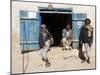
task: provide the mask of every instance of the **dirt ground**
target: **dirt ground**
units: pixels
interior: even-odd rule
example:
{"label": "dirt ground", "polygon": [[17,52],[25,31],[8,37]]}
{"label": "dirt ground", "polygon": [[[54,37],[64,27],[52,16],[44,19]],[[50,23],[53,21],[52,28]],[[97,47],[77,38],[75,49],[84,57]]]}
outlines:
{"label": "dirt ground", "polygon": [[24,54],[24,65],[23,62],[23,54],[21,54],[21,51],[17,50],[17,49],[13,51],[12,52],[12,72],[13,74],[17,73],[21,73],[23,72],[23,68],[24,68],[24,72],[26,73],[37,72],[54,71],[70,70],[75,70],[90,69],[95,69],[95,51],[93,48],[91,51],[91,62],[92,63],[88,64],[85,62],[86,63],[81,63],[81,61],[79,57],[78,56],[78,51],[77,49],[73,49],[70,51],[63,51],[61,47],[51,47],[51,51],[49,53],[48,51],[48,56],[50,63],[51,61],[51,66],[49,67],[45,67],[45,63],[41,60],[41,56],[35,51],[29,52]]}

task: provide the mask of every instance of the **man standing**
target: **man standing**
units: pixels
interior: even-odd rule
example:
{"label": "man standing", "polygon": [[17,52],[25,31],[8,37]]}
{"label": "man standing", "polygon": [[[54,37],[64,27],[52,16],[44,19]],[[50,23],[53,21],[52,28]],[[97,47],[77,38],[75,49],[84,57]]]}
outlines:
{"label": "man standing", "polygon": [[41,25],[41,28],[39,38],[39,43],[40,49],[40,53],[42,57],[42,59],[45,63],[45,66],[48,67],[51,65],[48,59],[47,53],[50,49],[50,45],[53,44],[53,38],[51,34],[50,34],[46,28],[46,25],[42,24],[44,25]]}
{"label": "man standing", "polygon": [[69,50],[67,49],[71,50],[72,37],[73,33],[72,35],[72,30],[70,29],[70,25],[68,23],[66,26],[66,29],[63,29],[62,32],[62,38],[63,50]]}
{"label": "man standing", "polygon": [[93,27],[89,24],[91,23],[90,19],[87,18],[85,21],[85,25],[83,26],[82,27],[80,33],[80,35],[79,40],[82,45],[82,51],[85,57],[85,58],[82,62],[82,63],[86,61],[88,61],[86,62],[90,64],[90,53],[91,47],[93,40]]}

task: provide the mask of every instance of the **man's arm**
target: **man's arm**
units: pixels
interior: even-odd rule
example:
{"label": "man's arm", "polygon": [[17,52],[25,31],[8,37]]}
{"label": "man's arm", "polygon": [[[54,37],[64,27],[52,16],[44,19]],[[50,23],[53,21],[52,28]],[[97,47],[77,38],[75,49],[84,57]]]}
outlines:
{"label": "man's arm", "polygon": [[48,30],[48,37],[51,41],[51,43],[52,45],[54,41],[53,36]]}
{"label": "man's arm", "polygon": [[66,34],[64,33],[66,33],[66,29],[63,29],[62,32],[62,38],[65,38]]}
{"label": "man's arm", "polygon": [[83,33],[83,27],[81,27],[79,38],[79,41],[82,45]]}
{"label": "man's arm", "polygon": [[91,34],[92,32],[91,37],[91,45],[93,42],[93,29],[92,27],[92,31]]}
{"label": "man's arm", "polygon": [[73,39],[73,32],[74,31],[70,30],[70,39]]}
{"label": "man's arm", "polygon": [[42,46],[43,48],[45,44],[43,38],[41,31],[39,34],[39,43],[40,49]]}

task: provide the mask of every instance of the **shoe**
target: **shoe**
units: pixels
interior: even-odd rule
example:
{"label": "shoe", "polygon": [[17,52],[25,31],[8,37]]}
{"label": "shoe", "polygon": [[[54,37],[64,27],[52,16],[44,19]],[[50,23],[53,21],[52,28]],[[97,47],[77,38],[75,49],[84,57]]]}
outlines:
{"label": "shoe", "polygon": [[71,51],[71,48],[68,49]]}
{"label": "shoe", "polygon": [[61,49],[64,50],[64,48]]}
{"label": "shoe", "polygon": [[88,57],[87,63],[90,64],[90,58]]}
{"label": "shoe", "polygon": [[51,63],[46,63],[45,65],[46,67],[50,67],[51,65]]}
{"label": "shoe", "polygon": [[85,59],[80,62],[83,63],[87,61],[86,59]]}
{"label": "shoe", "polygon": [[68,48],[65,48],[65,50],[68,50]]}
{"label": "shoe", "polygon": [[72,49],[72,47],[69,47],[70,52]]}
{"label": "shoe", "polygon": [[66,48],[62,48],[63,51],[68,49],[66,49]]}
{"label": "shoe", "polygon": [[49,47],[48,52],[51,50]]}
{"label": "shoe", "polygon": [[42,61],[46,61],[45,60],[42,56]]}

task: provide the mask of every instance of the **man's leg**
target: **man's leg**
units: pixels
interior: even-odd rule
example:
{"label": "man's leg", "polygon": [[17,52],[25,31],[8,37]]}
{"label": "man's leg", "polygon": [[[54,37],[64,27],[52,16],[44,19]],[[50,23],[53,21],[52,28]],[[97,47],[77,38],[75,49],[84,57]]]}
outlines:
{"label": "man's leg", "polygon": [[67,38],[63,38],[62,40],[63,46],[63,50],[67,49],[67,43],[68,43],[66,39]]}
{"label": "man's leg", "polygon": [[45,62],[45,66],[48,67],[51,65],[48,59],[47,55],[47,51],[45,51],[42,56],[42,60]]}
{"label": "man's leg", "polygon": [[87,58],[87,52],[86,54],[87,48],[87,47],[85,43],[83,43],[82,47],[82,51],[85,57],[83,61],[82,59],[82,62],[80,63],[82,63],[86,62]]}
{"label": "man's leg", "polygon": [[[68,49],[68,42],[66,38],[63,38],[62,40],[63,46],[63,50],[69,50]],[[66,58],[66,54],[65,51],[63,51],[63,58],[65,59]]]}
{"label": "man's leg", "polygon": [[40,49],[40,53],[42,57],[42,61],[46,62],[45,63],[45,66],[48,67],[51,65],[48,59],[47,53],[49,48],[48,46],[46,47],[45,45],[45,47]]}
{"label": "man's leg", "polygon": [[41,52],[42,59],[44,62],[47,56],[47,54],[44,47],[43,49],[42,47]]}
{"label": "man's leg", "polygon": [[66,41],[64,37],[62,40],[63,48],[64,51],[66,46]]}
{"label": "man's leg", "polygon": [[46,44],[45,49],[44,55],[45,61],[45,65],[46,67],[50,67],[51,65],[48,59],[48,58],[47,54],[49,49],[50,49],[50,40],[49,40],[45,42],[45,46]]}
{"label": "man's leg", "polygon": [[87,43],[87,63],[91,64],[90,63],[90,54],[91,48]]}
{"label": "man's leg", "polygon": [[71,39],[68,40],[68,45],[70,51],[72,49],[71,45],[72,41]]}
{"label": "man's leg", "polygon": [[46,48],[47,48],[47,52],[50,51],[51,40],[49,40],[45,42]]}
{"label": "man's leg", "polygon": [[47,53],[48,51],[46,49],[46,52],[44,56],[45,61],[45,65],[46,67],[50,67],[51,65],[48,59]]}
{"label": "man's leg", "polygon": [[51,65],[51,64],[47,58],[46,61],[45,65],[46,67],[50,67]]}

